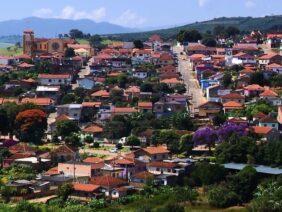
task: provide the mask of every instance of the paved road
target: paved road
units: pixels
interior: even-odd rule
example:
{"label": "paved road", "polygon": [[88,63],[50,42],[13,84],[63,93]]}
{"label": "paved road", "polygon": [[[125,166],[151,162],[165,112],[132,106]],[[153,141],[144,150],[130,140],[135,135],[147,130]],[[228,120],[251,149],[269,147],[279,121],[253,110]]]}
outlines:
{"label": "paved road", "polygon": [[[192,96],[192,114],[194,111],[196,107],[197,109],[199,105],[206,102],[206,98],[203,95],[203,93],[199,86],[198,82],[193,75],[192,65],[186,58],[186,56],[182,55],[180,55],[180,52],[184,50],[182,49],[184,48],[177,46],[175,47],[174,48],[174,52],[178,54],[178,67],[179,71],[182,75],[183,80],[186,86],[187,90],[186,94]],[[185,58],[185,60],[182,59]]]}

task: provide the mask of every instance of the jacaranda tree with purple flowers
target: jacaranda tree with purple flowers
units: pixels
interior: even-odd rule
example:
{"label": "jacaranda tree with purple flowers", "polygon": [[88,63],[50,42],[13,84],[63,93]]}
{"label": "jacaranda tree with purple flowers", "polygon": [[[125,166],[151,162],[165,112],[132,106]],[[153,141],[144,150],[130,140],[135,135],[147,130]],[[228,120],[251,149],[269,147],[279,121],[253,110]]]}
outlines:
{"label": "jacaranda tree with purple flowers", "polygon": [[194,133],[193,138],[194,146],[205,145],[209,148],[209,151],[211,151],[211,148],[215,146],[215,143],[218,139],[217,135],[217,131],[211,127],[209,126],[201,128],[200,128]]}
{"label": "jacaranda tree with purple flowers", "polygon": [[239,137],[247,135],[247,124],[239,124],[228,122],[226,122],[218,128],[217,132],[218,142],[221,142],[228,141],[231,136],[234,135],[238,137]]}

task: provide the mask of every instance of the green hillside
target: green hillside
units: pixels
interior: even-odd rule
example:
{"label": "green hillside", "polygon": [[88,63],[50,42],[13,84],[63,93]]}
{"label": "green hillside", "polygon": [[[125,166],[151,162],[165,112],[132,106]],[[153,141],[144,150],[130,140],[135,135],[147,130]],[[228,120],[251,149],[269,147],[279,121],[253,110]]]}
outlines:
{"label": "green hillside", "polygon": [[201,32],[205,32],[209,30],[212,31],[214,27],[218,25],[229,26],[234,26],[238,28],[242,31],[250,31],[255,29],[263,31],[266,31],[279,28],[278,29],[282,30],[282,15],[277,16],[268,16],[256,18],[248,17],[234,17],[228,18],[224,17],[202,22],[197,22],[183,26],[166,29],[157,30],[146,32],[131,33],[121,34],[109,35],[109,36],[119,40],[130,41],[137,39],[145,40],[149,37],[154,34],[158,34],[165,39],[175,38],[178,32],[183,29],[195,29]]}

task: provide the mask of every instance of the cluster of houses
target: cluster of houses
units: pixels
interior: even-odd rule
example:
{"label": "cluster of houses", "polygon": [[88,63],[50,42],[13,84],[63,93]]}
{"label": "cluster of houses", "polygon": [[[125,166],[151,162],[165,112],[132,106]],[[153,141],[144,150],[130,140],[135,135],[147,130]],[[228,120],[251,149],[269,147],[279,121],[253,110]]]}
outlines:
{"label": "cluster of houses", "polygon": [[[230,121],[241,123],[251,124],[255,133],[267,138],[277,138],[281,129],[281,109],[282,105],[281,92],[281,87],[259,86],[261,85],[251,83],[251,75],[259,71],[262,72],[265,79],[271,79],[271,77],[282,74],[282,57],[279,53],[279,47],[275,46],[278,50],[277,53],[270,51],[266,54],[257,44],[257,40],[252,38],[252,34],[244,37],[240,43],[234,44],[233,48],[225,48],[207,47],[200,43],[190,43],[185,47],[185,51],[201,88],[207,100],[207,101],[198,107],[198,113],[199,117],[213,117],[222,111],[229,116]],[[265,114],[261,113],[255,115],[251,121],[244,117],[234,117],[234,114],[240,114],[240,111],[244,110],[248,104],[254,103],[260,100],[264,100],[277,109],[278,113]],[[224,86],[222,82],[224,75],[224,69],[234,67],[240,67],[236,74],[233,73],[232,80],[234,85]],[[265,42],[268,44],[272,42],[270,39],[281,40],[281,34],[268,34]],[[270,45],[269,48],[274,47]]]}
{"label": "cluster of houses", "polygon": [[[39,74],[36,79],[25,79],[6,82],[4,88],[9,89],[16,87],[26,88],[28,92],[18,97],[6,97],[0,98],[0,105],[10,101],[18,104],[31,103],[39,106],[49,115],[47,134],[51,135],[55,132],[57,122],[64,120],[71,120],[80,126],[83,134],[89,135],[99,139],[104,130],[105,123],[110,121],[117,115],[130,115],[137,112],[145,113],[152,112],[157,117],[165,116],[178,112],[188,110],[188,96],[174,92],[167,93],[164,91],[157,93],[150,91],[142,91],[140,84],[128,83],[123,87],[116,85],[107,85],[106,82],[122,75],[141,81],[154,77],[156,79],[155,84],[165,84],[168,89],[174,91],[177,86],[184,85],[177,67],[177,56],[172,52],[171,43],[164,42],[158,35],[154,35],[144,44],[144,48],[138,49],[130,42],[115,42],[100,51],[95,52],[87,45],[77,44],[75,40],[69,39],[39,39],[34,37],[33,31],[25,30],[23,38],[24,55],[0,59],[0,63],[9,70],[21,67],[25,71],[33,69],[36,61],[47,61],[55,67],[61,66],[53,71]],[[41,151],[24,144],[7,140],[1,144],[8,148],[11,154],[3,163],[3,167],[7,168],[13,164],[27,164],[33,167],[39,173],[34,180],[23,179],[9,182],[8,186],[14,187],[18,191],[17,195],[24,197],[36,197],[54,194],[59,185],[68,182],[73,184],[73,198],[87,199],[97,197],[117,198],[125,195],[133,190],[140,189],[149,180],[153,180],[156,184],[165,185],[174,184],[182,174],[186,173],[192,162],[188,159],[172,159],[171,155],[166,146],[148,147],[142,148],[124,155],[119,155],[109,159],[103,159],[95,157],[80,158],[78,149],[63,145],[50,151]],[[80,103],[60,104],[66,89],[70,92],[79,87],[87,92],[87,98]],[[121,100],[126,106],[116,106],[112,100],[114,91],[121,93]],[[65,57],[64,53],[68,47],[75,50],[76,56],[69,58]],[[160,95],[157,101],[152,101],[156,94]],[[31,196],[22,193],[23,189],[28,191]],[[128,106],[137,101],[133,106]]]}
{"label": "cluster of houses", "polygon": [[29,180],[23,179],[9,182],[7,185],[15,190],[14,196],[24,198],[31,198],[55,194],[59,186],[65,183],[69,183],[73,185],[73,190],[71,198],[87,201],[93,198],[106,198],[115,199],[141,189],[149,181],[159,185],[172,185],[176,184],[178,180],[188,172],[194,161],[190,159],[180,159],[176,158],[172,159],[170,152],[165,146],[149,147],[139,149],[126,154],[122,156],[121,155],[108,159],[103,159],[91,156],[81,159],[77,149],[64,145],[60,146],[50,151],[40,151],[23,143],[14,143],[8,142],[1,145],[8,148],[12,155],[3,161],[3,167],[6,168],[14,164],[25,164],[30,166],[39,173],[34,180]]}

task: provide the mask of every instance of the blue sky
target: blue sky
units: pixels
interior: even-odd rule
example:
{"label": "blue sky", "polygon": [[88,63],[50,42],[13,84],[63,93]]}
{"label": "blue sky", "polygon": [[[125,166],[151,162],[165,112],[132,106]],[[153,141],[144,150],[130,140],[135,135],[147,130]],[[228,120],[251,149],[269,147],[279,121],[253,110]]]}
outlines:
{"label": "blue sky", "polygon": [[282,0],[44,0],[5,0],[1,5],[0,20],[19,19],[32,16],[36,16],[46,18],[54,18],[77,19],[86,18],[94,20],[98,22],[105,21],[125,26],[138,28],[147,27],[170,26],[199,21],[225,16],[229,17],[234,16],[254,16],[277,15],[282,14]]}

